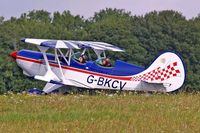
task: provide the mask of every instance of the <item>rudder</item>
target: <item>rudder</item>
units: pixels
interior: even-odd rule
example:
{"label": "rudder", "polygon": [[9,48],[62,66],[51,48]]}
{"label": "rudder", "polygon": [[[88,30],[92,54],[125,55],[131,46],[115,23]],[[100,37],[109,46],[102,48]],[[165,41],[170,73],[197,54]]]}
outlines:
{"label": "rudder", "polygon": [[181,58],[176,54],[172,52],[166,52],[162,54],[146,69],[146,70],[139,74],[142,75],[141,81],[144,81],[148,83],[155,84],[163,84],[164,87],[166,92],[169,92],[174,91],[180,88],[183,84],[185,80],[185,74],[186,76],[184,64]]}

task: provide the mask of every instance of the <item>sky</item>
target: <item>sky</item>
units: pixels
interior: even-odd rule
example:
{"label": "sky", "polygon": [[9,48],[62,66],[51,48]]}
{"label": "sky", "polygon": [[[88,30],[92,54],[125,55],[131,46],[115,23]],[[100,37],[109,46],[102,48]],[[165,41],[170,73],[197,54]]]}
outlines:
{"label": "sky", "polygon": [[143,15],[151,11],[173,10],[177,11],[183,14],[188,19],[198,16],[200,12],[200,0],[0,0],[0,16],[4,16],[8,20],[11,16],[18,17],[23,13],[27,13],[32,10],[40,10],[42,9],[48,11],[52,13],[56,11],[63,12],[64,10],[68,10],[74,15],[78,15],[82,16],[87,19],[93,16],[95,12],[97,12],[101,10],[101,9],[110,8],[125,9],[125,11],[129,11],[134,15]]}

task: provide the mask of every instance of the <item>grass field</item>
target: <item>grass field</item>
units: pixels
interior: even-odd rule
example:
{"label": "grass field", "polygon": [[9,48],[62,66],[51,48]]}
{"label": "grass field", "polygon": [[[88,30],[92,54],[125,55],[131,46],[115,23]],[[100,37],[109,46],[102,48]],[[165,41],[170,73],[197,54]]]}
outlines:
{"label": "grass field", "polygon": [[128,132],[185,132],[189,133],[194,132],[200,132],[200,94],[180,94],[176,95],[158,94],[151,95],[141,94],[135,94],[131,95],[109,96],[69,95],[65,96],[60,95],[40,96],[16,95],[0,95],[0,132],[3,133],[11,132],[16,133],[43,133],[49,132],[53,133],[58,132],[60,133],[65,132],[85,132],[89,133],[96,132],[94,133],[103,132],[115,132],[119,133]]}

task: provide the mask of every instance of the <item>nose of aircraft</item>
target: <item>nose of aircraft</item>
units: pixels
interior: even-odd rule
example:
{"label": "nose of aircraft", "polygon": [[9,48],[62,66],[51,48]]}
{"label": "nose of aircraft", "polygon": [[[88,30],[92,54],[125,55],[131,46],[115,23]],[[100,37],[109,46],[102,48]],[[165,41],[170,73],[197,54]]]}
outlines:
{"label": "nose of aircraft", "polygon": [[16,59],[17,53],[17,51],[12,51],[9,55],[15,59]]}

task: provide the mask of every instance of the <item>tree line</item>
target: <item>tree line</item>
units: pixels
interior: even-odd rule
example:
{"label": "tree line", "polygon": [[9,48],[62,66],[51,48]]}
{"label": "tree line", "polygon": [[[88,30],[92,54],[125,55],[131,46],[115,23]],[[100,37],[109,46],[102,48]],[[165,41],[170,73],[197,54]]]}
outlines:
{"label": "tree line", "polygon": [[150,12],[142,16],[133,16],[131,13],[121,9],[114,9],[108,8],[95,13],[94,16],[88,19],[78,15],[72,15],[69,11],[49,13],[49,12],[42,10],[34,10],[27,13],[23,13],[19,18],[12,17],[6,21],[3,16],[0,19],[0,87],[0,94],[9,91],[19,92],[34,87],[43,88],[44,82],[31,80],[22,74],[22,70],[18,68],[15,61],[7,55],[13,50],[28,49],[36,50],[36,47],[26,44],[20,42],[20,38],[24,37],[33,38],[63,39],[68,40],[80,40],[101,41],[111,43],[123,48],[127,51],[123,53],[118,53],[108,52],[109,57],[113,59],[120,59],[138,65],[147,67],[154,59],[160,53],[166,50],[170,50],[179,53],[182,57],[186,65],[187,73],[186,82],[182,88],[187,91],[200,91],[200,16],[188,20],[185,16],[178,12],[173,10],[157,11]]}

